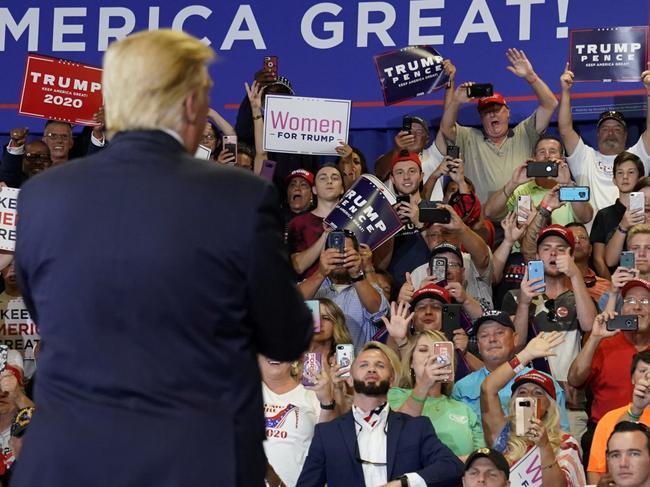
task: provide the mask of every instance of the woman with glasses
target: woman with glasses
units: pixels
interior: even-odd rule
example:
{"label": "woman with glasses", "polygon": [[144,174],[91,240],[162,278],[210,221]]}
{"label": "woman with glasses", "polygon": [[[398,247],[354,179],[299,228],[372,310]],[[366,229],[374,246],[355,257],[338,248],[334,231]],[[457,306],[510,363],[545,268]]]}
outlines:
{"label": "woman with glasses", "polygon": [[[507,412],[502,409],[499,393],[523,368],[535,359],[547,357],[555,355],[554,349],[564,341],[563,333],[554,331],[540,334],[531,340],[526,347],[511,360],[503,364],[487,376],[481,385],[481,394],[480,399],[483,429],[486,441],[490,446],[503,453],[511,466],[511,470],[524,455],[534,448],[538,449],[542,480],[541,485],[557,487],[581,487],[587,484],[579,452],[579,445],[573,437],[560,429],[560,413],[556,398],[555,388],[551,377],[534,369],[516,378],[511,388],[512,393]],[[518,402],[523,402],[525,407],[516,406]]]}
{"label": "woman with glasses", "polygon": [[410,338],[402,357],[402,372],[398,380],[399,387],[394,387],[389,390],[388,399],[391,409],[414,416],[424,416],[430,419],[440,440],[463,460],[475,449],[486,447],[478,417],[468,405],[449,397],[453,387],[453,370],[455,370],[455,359],[452,353],[447,359],[433,351],[436,343],[447,341],[445,335],[439,331],[424,330]]}
{"label": "woman with glasses", "polygon": [[211,158],[220,162],[225,162],[218,159],[223,159],[228,153],[221,149],[222,145],[220,134],[225,135],[232,136],[236,135],[235,131],[231,124],[228,122],[217,112],[214,109],[210,108],[208,112],[208,119],[206,123],[200,143],[202,145],[208,148],[211,154]]}

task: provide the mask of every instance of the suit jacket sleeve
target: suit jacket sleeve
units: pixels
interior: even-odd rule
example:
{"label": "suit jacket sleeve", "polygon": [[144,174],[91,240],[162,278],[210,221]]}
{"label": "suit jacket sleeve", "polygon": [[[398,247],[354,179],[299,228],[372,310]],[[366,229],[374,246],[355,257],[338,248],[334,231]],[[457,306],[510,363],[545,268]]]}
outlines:
{"label": "suit jacket sleeve", "polygon": [[314,435],[300,475],[295,487],[323,487],[327,479],[326,472],[326,463],[324,447],[321,433],[322,427],[316,425]]}
{"label": "suit jacket sleeve", "polygon": [[257,209],[249,252],[250,260],[246,278],[250,303],[249,309],[256,327],[255,339],[258,351],[270,358],[283,361],[295,360],[308,346],[313,332],[313,324],[311,314],[293,281],[293,276],[284,247],[282,235],[282,225],[275,190],[268,182],[263,185],[263,194]]}
{"label": "suit jacket sleeve", "polygon": [[0,164],[0,181],[4,182],[8,186],[14,188],[18,188],[21,186],[22,178],[22,156],[9,153],[5,147],[3,151],[2,160]]}
{"label": "suit jacket sleeve", "polygon": [[463,465],[453,452],[444,444],[439,440],[429,419],[423,416],[416,418],[421,423],[421,439],[420,458],[421,464],[425,466],[416,473],[422,477],[430,487],[441,487],[460,484],[463,471]]}

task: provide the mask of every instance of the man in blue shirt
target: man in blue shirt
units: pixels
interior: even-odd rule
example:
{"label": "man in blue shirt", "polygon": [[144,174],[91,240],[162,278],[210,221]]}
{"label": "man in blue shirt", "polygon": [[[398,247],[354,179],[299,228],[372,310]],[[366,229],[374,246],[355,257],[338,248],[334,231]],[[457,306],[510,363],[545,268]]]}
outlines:
{"label": "man in blue shirt", "polygon": [[[480,403],[480,385],[490,372],[494,370],[502,364],[514,357],[516,334],[514,325],[508,314],[500,311],[489,311],[477,320],[474,327],[474,332],[477,338],[479,351],[485,366],[463,378],[454,385],[452,398],[467,403],[481,418]],[[569,424],[566,409],[564,391],[554,379],[557,401],[561,414],[560,425],[563,431],[569,431]],[[513,379],[500,390],[499,395],[503,410],[508,412],[508,405],[511,395],[511,385],[517,377],[528,372],[533,369],[525,367],[520,369]]]}

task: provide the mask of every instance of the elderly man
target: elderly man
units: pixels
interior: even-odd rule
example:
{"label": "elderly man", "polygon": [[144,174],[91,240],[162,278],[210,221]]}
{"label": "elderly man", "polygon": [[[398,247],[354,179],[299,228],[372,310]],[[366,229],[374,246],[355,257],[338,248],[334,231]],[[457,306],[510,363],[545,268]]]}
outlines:
{"label": "elderly man", "polygon": [[442,487],[458,483],[462,473],[462,465],[456,456],[437,437],[429,419],[425,417],[415,417],[391,411],[387,404],[387,393],[397,376],[398,359],[389,348],[379,342],[369,342],[357,356],[352,366],[348,383],[354,390],[352,411],[330,422],[318,424],[297,486],[302,487],[340,487],[371,485],[386,487],[422,487],[429,486]]}
{"label": "elderly man", "polygon": [[[205,126],[211,83],[207,65],[215,53],[198,40],[182,32],[160,30],[138,33],[111,44],[104,57],[103,86],[107,126],[113,139],[107,148],[75,164],[67,164],[27,182],[21,190],[16,257],[19,280],[27,306],[46,344],[39,359],[36,389],[39,405],[12,486],[63,485],[125,486],[140,483],[162,487],[193,485],[262,486],[266,467],[262,446],[264,424],[257,352],[279,361],[295,360],[310,342],[313,326],[311,315],[294,285],[282,241],[277,194],[270,183],[240,170],[193,158]],[[184,286],[176,285],[180,276],[190,277]]]}
{"label": "elderly man", "polygon": [[481,201],[486,201],[493,192],[498,191],[506,184],[518,165],[530,155],[540,133],[546,130],[557,104],[555,96],[546,84],[538,77],[524,52],[516,49],[509,49],[506,54],[510,63],[509,71],[528,82],[537,98],[539,105],[535,112],[511,129],[510,124],[510,109],[505,98],[499,93],[479,99],[478,108],[482,130],[462,126],[456,123],[459,109],[465,103],[471,101],[467,89],[475,83],[463,83],[456,89],[450,102],[446,104],[440,126],[445,138],[459,146],[466,165],[465,175],[475,183],[477,195]]}

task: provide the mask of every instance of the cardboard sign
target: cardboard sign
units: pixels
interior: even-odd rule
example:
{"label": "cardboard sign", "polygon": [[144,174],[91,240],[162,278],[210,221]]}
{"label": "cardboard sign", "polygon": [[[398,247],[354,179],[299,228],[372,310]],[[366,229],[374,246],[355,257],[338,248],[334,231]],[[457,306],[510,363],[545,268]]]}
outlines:
{"label": "cardboard sign", "polygon": [[301,97],[274,95],[267,95],[265,101],[264,136],[264,150],[270,152],[311,154],[318,155],[337,155],[335,149],[341,140],[347,142],[351,107],[351,100],[339,100]]}
{"label": "cardboard sign", "polygon": [[574,74],[574,81],[581,82],[608,82],[617,81],[640,82],[640,75],[646,69],[647,55],[647,27],[625,27],[578,29],[570,31],[570,69]]}
{"label": "cardboard sign", "polygon": [[336,206],[323,221],[335,229],[347,229],[354,233],[359,243],[366,244],[373,250],[392,237],[403,228],[403,224],[393,206],[396,202],[396,198],[374,175],[363,174],[343,196]]}
{"label": "cardboard sign", "polygon": [[511,467],[509,481],[510,479],[510,487],[543,487],[542,481],[541,462],[540,452],[538,447],[534,447],[527,452],[516,464]]}
{"label": "cardboard sign", "polygon": [[443,58],[435,49],[429,46],[421,46],[419,47],[409,47],[374,56],[374,60],[386,105],[393,104],[408,99],[428,94],[445,86],[449,78],[443,68]]}
{"label": "cardboard sign", "polygon": [[16,236],[17,212],[17,205],[18,195],[20,190],[16,188],[4,187],[0,187],[0,249],[13,252],[15,250]]}
{"label": "cardboard sign", "polygon": [[93,119],[93,114],[103,105],[101,80],[102,70],[96,67],[60,59],[36,55],[28,55],[25,72],[19,109],[20,114],[41,118],[65,121],[73,124],[96,125]]}

